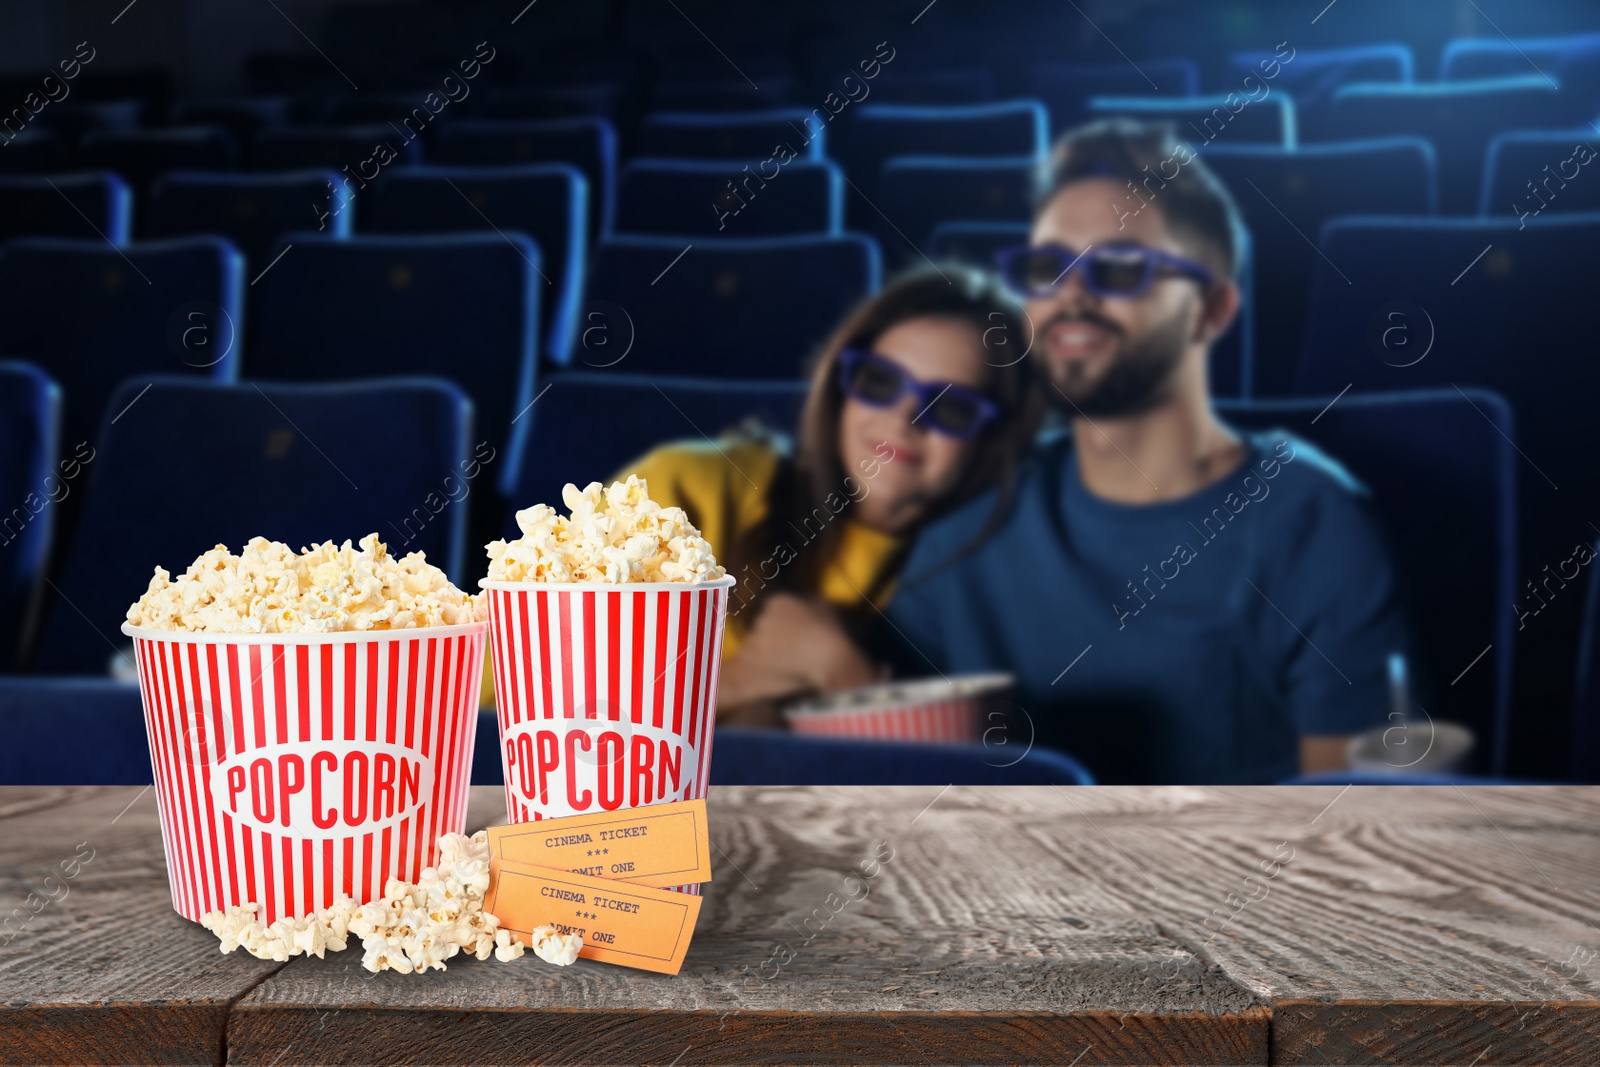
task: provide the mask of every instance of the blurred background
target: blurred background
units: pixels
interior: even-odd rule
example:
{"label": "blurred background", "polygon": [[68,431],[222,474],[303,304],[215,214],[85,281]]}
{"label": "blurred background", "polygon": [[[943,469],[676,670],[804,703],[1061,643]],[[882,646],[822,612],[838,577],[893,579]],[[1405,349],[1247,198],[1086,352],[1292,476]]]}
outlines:
{"label": "blurred background", "polygon": [[5,780],[50,773],[49,730],[104,730],[133,703],[125,773],[149,780],[136,689],[116,679],[122,617],[157,563],[176,571],[219,540],[236,549],[258,532],[296,546],[378,530],[395,552],[419,550],[475,590],[486,541],[514,531],[514,508],[559,499],[561,483],[603,478],[659,441],[714,435],[752,415],[792,428],[808,359],[843,314],[900,269],[950,259],[987,267],[993,249],[1026,239],[1035,170],[1056,134],[1099,116],[1167,119],[1228,185],[1250,229],[1242,315],[1213,353],[1212,384],[1224,415],[1245,426],[1285,425],[1326,448],[1374,488],[1408,581],[1436,720],[1466,723],[1478,739],[1468,771],[1521,778],[1600,780],[1596,544],[1600,535],[1594,251],[1600,244],[1600,10],[1575,0],[1310,1],[1061,0],[739,3],[686,0],[508,0],[504,3],[124,0],[0,1],[0,670],[0,720],[14,754]]}

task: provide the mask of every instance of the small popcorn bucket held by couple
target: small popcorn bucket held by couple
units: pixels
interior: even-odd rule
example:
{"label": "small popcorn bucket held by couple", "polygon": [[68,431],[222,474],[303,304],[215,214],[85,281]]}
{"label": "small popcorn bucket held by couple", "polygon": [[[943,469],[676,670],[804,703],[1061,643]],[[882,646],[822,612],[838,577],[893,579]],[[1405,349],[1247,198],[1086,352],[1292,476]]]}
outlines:
{"label": "small popcorn bucket held by couple", "polygon": [[[734,577],[699,582],[566,583],[486,581],[508,819],[513,823],[706,797],[727,601]],[[671,887],[697,895],[699,885]]]}
{"label": "small popcorn bucket held by couple", "polygon": [[361,903],[381,897],[390,877],[413,881],[432,863],[439,836],[464,829],[487,620],[464,624],[372,631],[256,635],[159,630],[123,625],[134,644],[174,909],[197,923],[206,913],[255,901],[263,924],[329,907],[341,892]]}
{"label": "small popcorn bucket held by couple", "polygon": [[991,730],[1005,730],[1009,717],[1008,697],[1015,681],[1011,674],[964,674],[949,678],[933,678],[864,687],[796,703],[784,709],[785,718],[793,733],[810,735],[936,743],[985,743]]}

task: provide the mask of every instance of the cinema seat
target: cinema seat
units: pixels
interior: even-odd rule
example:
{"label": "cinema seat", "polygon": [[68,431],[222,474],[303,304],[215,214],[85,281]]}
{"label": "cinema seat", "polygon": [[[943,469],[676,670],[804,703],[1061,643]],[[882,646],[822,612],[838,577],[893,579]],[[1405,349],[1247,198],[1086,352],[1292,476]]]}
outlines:
{"label": "cinema seat", "polygon": [[[1333,220],[1324,227],[1318,245],[1346,277],[1319,259],[1315,266],[1297,393],[1314,396],[1418,388],[1489,388],[1505,397],[1516,417],[1521,545],[1518,573],[1526,583],[1569,556],[1576,541],[1593,537],[1591,501],[1600,498],[1600,468],[1591,459],[1600,449],[1600,425],[1593,416],[1591,398],[1600,394],[1600,364],[1579,354],[1592,351],[1592,317],[1585,301],[1573,299],[1572,279],[1589,271],[1600,234],[1600,214],[1546,214],[1520,224],[1513,219],[1353,217]],[[1528,621],[1518,652],[1518,708],[1571,708],[1571,666],[1577,639],[1580,597],[1569,589]],[[1513,716],[1513,746],[1549,744],[1543,710]]]}
{"label": "cinema seat", "polygon": [[[779,109],[722,114],[674,112],[658,112],[644,116],[640,126],[637,149],[639,156],[662,159],[717,160],[747,164],[754,172],[761,162],[778,157],[823,160],[827,138],[826,113],[821,118],[801,109]],[[786,146],[787,151],[780,154],[778,146]]]}
{"label": "cinema seat", "polygon": [[711,785],[1093,785],[1092,772],[1065,754],[1038,747],[1019,758],[982,745],[917,744],[799,736],[784,731],[729,728],[717,728],[713,751]]}
{"label": "cinema seat", "polygon": [[[247,154],[247,164],[252,169],[260,171],[331,169],[347,176],[357,189],[384,167],[394,167],[419,161],[421,157],[421,138],[407,139],[404,132],[386,122],[365,125],[333,126],[300,126],[267,128],[257,134]],[[396,158],[384,165],[379,161],[393,152]],[[380,153],[380,146],[388,150]]]}
{"label": "cinema seat", "polygon": [[535,242],[540,252],[538,283],[549,324],[543,344],[545,357],[560,365],[569,361],[578,331],[585,269],[589,187],[582,173],[572,165],[555,163],[490,167],[413,166],[381,176],[363,196],[360,212],[361,229],[372,233],[407,234],[482,231],[525,234]]}
{"label": "cinema seat", "polygon": [[[1600,580],[1591,562],[1586,588],[1586,594],[1578,652],[1572,744],[1571,775],[1577,781],[1600,785]],[[1600,542],[1589,542],[1589,549],[1600,555]]]}
{"label": "cinema seat", "polygon": [[[64,470],[58,469],[61,390],[39,367],[21,361],[0,361],[0,499],[9,502],[0,514],[0,672],[15,670],[23,636],[37,609],[52,540],[57,501],[73,489],[70,481],[63,483]],[[8,735],[6,748],[14,747],[16,741]]]}
{"label": "cinema seat", "polygon": [[[1407,613],[1420,654],[1410,666],[1413,699],[1436,720],[1460,722],[1475,731],[1482,772],[1504,774],[1512,671],[1512,601],[1517,561],[1516,507],[1518,475],[1510,407],[1502,398],[1484,389],[1441,389],[1345,396],[1329,406],[1332,394],[1315,398],[1218,402],[1217,411],[1226,423],[1245,430],[1285,430],[1318,446],[1367,487],[1386,526],[1405,591]],[[1451,686],[1451,680],[1489,646],[1493,648],[1476,666],[1473,686]]]}
{"label": "cinema seat", "polygon": [[591,243],[612,232],[618,151],[616,132],[607,120],[596,118],[565,119],[521,122],[486,120],[459,120],[440,127],[428,150],[429,163],[460,165],[498,165],[536,163],[567,163],[577,168],[587,178],[589,193],[588,235]]}
{"label": "cinema seat", "polygon": [[352,186],[344,176],[330,169],[265,174],[252,172],[218,173],[177,171],[157,179],[150,192],[144,227],[150,236],[161,237],[201,234],[223,234],[244,253],[251,279],[268,266],[268,253],[283,233],[320,226],[328,236],[343,237],[350,235],[354,218]]}
{"label": "cinema seat", "polygon": [[474,403],[474,438],[500,450],[514,416],[533,398],[541,289],[539,251],[526,237],[489,232],[445,235],[387,236],[360,235],[343,240],[305,233],[285,235],[292,249],[251,288],[252,347],[246,371],[251,378],[272,381],[333,381],[363,378],[375,373],[435,375],[457,381]]}
{"label": "cinema seat", "polygon": [[[519,423],[500,489],[513,506],[508,511],[505,536],[518,536],[512,511],[539,502],[560,501],[563,484],[606,480],[630,461],[669,441],[688,440],[715,448],[707,442],[753,418],[782,433],[794,432],[807,387],[800,381],[739,381],[598,372],[565,372],[548,378],[544,392]],[[606,424],[609,432],[596,436],[590,428]]]}
{"label": "cinema seat", "polygon": [[[91,168],[114,171],[131,185],[142,207],[152,183],[160,174],[175,170],[222,171],[237,166],[239,151],[233,135],[222,126],[191,126],[125,131],[90,132],[83,137],[79,151],[83,165]],[[136,228],[143,229],[136,216]]]}
{"label": "cinema seat", "polygon": [[878,188],[889,217],[875,216],[874,233],[895,262],[903,266],[922,262],[920,249],[930,244],[936,225],[953,219],[1022,223],[1030,222],[1038,161],[1032,157],[990,158],[938,157],[894,157],[886,162],[878,178]]}
{"label": "cinema seat", "polygon": [[[152,781],[152,766],[139,687],[135,684],[98,677],[56,677],[0,676],[0,728],[8,742],[0,748],[0,785],[23,786],[149,785]],[[62,744],[62,738],[86,739],[82,744]],[[102,644],[107,656],[114,654]]]}
{"label": "cinema seat", "polygon": [[695,112],[736,112],[757,110],[791,104],[797,95],[794,78],[786,75],[762,75],[759,87],[739,78],[717,79],[688,78],[662,80],[650,95],[650,107],[662,111]]}
{"label": "cinema seat", "polygon": [[[112,399],[121,416],[103,421],[88,474],[82,518],[50,598],[33,670],[39,673],[105,676],[110,660],[131,642],[119,632],[129,605],[147,585],[155,565],[176,573],[219,542],[237,552],[254,536],[267,536],[298,549],[318,542],[356,540],[374,531],[397,554],[420,550],[460,582],[466,509],[452,506],[412,518],[450,478],[460,479],[470,460],[471,405],[458,388],[440,379],[400,378],[312,385],[271,382],[218,383],[145,375],[124,382]],[[151,491],[151,485],[173,486],[172,492]]]}
{"label": "cinema seat", "polygon": [[1190,59],[1147,59],[1132,63],[1090,64],[1056,63],[1033,65],[1027,72],[1029,93],[1047,106],[1051,122],[1050,135],[1054,137],[1083,123],[1089,117],[1088,102],[1094,96],[1124,97],[1147,94],[1174,97],[1193,97],[1199,93],[1199,69]]}
{"label": "cinema seat", "polygon": [[1403,136],[1428,138],[1436,150],[1440,180],[1440,211],[1452,215],[1467,215],[1476,212],[1482,178],[1482,167],[1489,141],[1497,134],[1511,130],[1545,127],[1581,118],[1575,115],[1564,117],[1556,87],[1543,77],[1533,75],[1485,80],[1411,84],[1358,83],[1339,87],[1325,106],[1307,112],[1301,139],[1307,143]]}
{"label": "cinema seat", "polygon": [[64,393],[62,439],[68,452],[78,442],[94,440],[112,390],[129,375],[185,374],[225,381],[237,378],[242,348],[244,260],[233,246],[221,238],[200,237],[131,244],[117,249],[98,239],[83,241],[49,238],[18,238],[0,247],[0,355],[32,360],[61,383]]}
{"label": "cinema seat", "polygon": [[[598,246],[588,296],[597,309],[610,305],[612,318],[623,312],[632,346],[621,369],[631,373],[658,373],[737,378],[796,378],[807,359],[855,302],[877,291],[882,274],[877,244],[869,238],[847,233],[836,237],[712,238],[616,237]],[[611,365],[610,350],[597,355],[580,349],[577,362],[598,367]]]}
{"label": "cinema seat", "polygon": [[1286,92],[1270,92],[1254,101],[1241,90],[1223,94],[1193,97],[1133,96],[1095,96],[1089,100],[1087,107],[1089,119],[1129,118],[1143,122],[1167,122],[1172,124],[1178,141],[1203,154],[1215,143],[1226,145],[1249,144],[1293,148],[1297,139],[1294,104]]}
{"label": "cinema seat", "polygon": [[67,161],[67,153],[60,137],[48,129],[27,128],[5,143],[4,150],[0,152],[0,173],[41,173],[62,171]]}
{"label": "cinema seat", "polygon": [[132,215],[132,191],[116,174],[109,172],[73,172],[64,174],[32,176],[0,176],[0,241],[19,236],[49,236],[108,241],[115,245],[126,244],[129,239]]}
{"label": "cinema seat", "polygon": [[1478,205],[1479,216],[1508,218],[1559,213],[1600,211],[1600,181],[1591,180],[1600,170],[1596,165],[1597,140],[1594,127],[1581,127],[1566,131],[1517,131],[1496,135],[1489,144],[1484,165],[1484,177]]}
{"label": "cinema seat", "polygon": [[1249,76],[1286,92],[1300,105],[1319,104],[1342,85],[1363,82],[1373,83],[1386,82],[1407,84],[1414,80],[1414,57],[1410,46],[1402,43],[1391,43],[1327,49],[1295,49],[1286,63],[1274,52],[1239,52],[1231,57],[1232,72],[1225,85],[1220,83],[1218,88],[1248,87],[1243,80]]}
{"label": "cinema seat", "polygon": [[894,217],[894,206],[883,202],[876,180],[888,158],[902,156],[1043,158],[1048,148],[1048,120],[1044,107],[1035,100],[1012,100],[985,104],[961,106],[920,106],[865,103],[845,110],[831,127],[829,155],[840,161],[853,188],[847,196],[847,224],[851,229],[869,230],[881,214]]}
{"label": "cinema seat", "polygon": [[740,170],[734,163],[665,159],[639,159],[625,166],[620,179],[616,228],[618,235],[689,235],[746,237],[797,235],[839,235],[842,224],[844,182],[837,166],[825,160],[792,160],[786,164]]}
{"label": "cinema seat", "polygon": [[[876,103],[933,106],[980,104],[992,100],[995,94],[994,77],[987,67],[973,67],[962,69],[918,71],[896,71],[894,77],[872,83],[869,99]],[[841,72],[840,81],[846,72]]]}
{"label": "cinema seat", "polygon": [[1517,76],[1540,72],[1558,85],[1564,101],[1577,111],[1571,118],[1592,119],[1600,108],[1600,32],[1536,38],[1509,39],[1499,36],[1454,40],[1447,44],[1441,56],[1440,81],[1454,81]]}
{"label": "cinema seat", "polygon": [[1325,221],[1338,216],[1359,213],[1423,215],[1437,212],[1437,178],[1432,145],[1416,138],[1396,138],[1377,141],[1306,145],[1296,149],[1216,143],[1205,150],[1205,161],[1231,193],[1250,232],[1256,258],[1254,305],[1255,326],[1253,396],[1281,396],[1291,394],[1304,330],[1313,264],[1321,255],[1313,242]]}

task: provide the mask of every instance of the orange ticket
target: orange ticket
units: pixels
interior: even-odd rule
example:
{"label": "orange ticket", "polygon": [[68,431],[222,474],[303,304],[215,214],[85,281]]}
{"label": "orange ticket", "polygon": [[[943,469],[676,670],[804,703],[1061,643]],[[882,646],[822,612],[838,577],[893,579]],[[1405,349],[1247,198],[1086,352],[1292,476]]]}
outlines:
{"label": "orange ticket", "polygon": [[593,813],[487,828],[492,857],[608,879],[617,879],[645,886],[666,887],[711,881],[705,799],[695,800]]}
{"label": "orange ticket", "polygon": [[501,927],[512,931],[529,944],[533,928],[548,924],[562,933],[578,932],[584,936],[580,957],[676,976],[686,954],[702,903],[699,896],[604,879],[498,858],[491,859],[491,879],[484,907],[498,918]]}

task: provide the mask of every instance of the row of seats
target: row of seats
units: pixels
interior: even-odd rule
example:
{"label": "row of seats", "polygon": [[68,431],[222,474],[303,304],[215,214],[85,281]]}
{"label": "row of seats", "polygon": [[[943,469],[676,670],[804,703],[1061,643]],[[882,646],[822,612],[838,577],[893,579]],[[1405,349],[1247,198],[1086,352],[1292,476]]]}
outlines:
{"label": "row of seats", "polygon": [[[655,443],[700,433],[714,436],[754,415],[780,430],[795,426],[805,384],[566,372],[550,380],[528,414],[518,462],[502,467],[472,446],[471,404],[455,385],[425,377],[336,384],[224,383],[159,376],[129,379],[110,400],[119,415],[101,426],[92,454],[70,473],[55,435],[61,393],[46,375],[23,363],[0,365],[0,403],[5,413],[0,470],[8,500],[56,483],[83,495],[81,519],[47,602],[31,666],[39,672],[100,674],[121,644],[115,628],[155,563],[177,567],[218,541],[236,546],[261,531],[295,545],[376,530],[398,551],[423,550],[458,576],[471,544],[462,503],[470,494],[499,492],[516,502],[557,499],[563,482],[604,478]],[[1433,716],[1469,724],[1487,746],[1485,769],[1503,773],[1511,679],[1519,487],[1534,477],[1518,458],[1536,439],[1518,431],[1505,398],[1486,390],[1447,388],[1346,396],[1330,407],[1324,399],[1224,402],[1223,418],[1243,428],[1285,427],[1339,457],[1370,489],[1390,528],[1420,640],[1418,677],[1434,679]],[[54,502],[0,518],[19,550],[6,553],[0,639],[13,649],[34,600],[51,539]],[[1487,646],[1478,685],[1452,688],[1445,681]],[[211,517],[202,531],[187,516],[200,499]]]}

